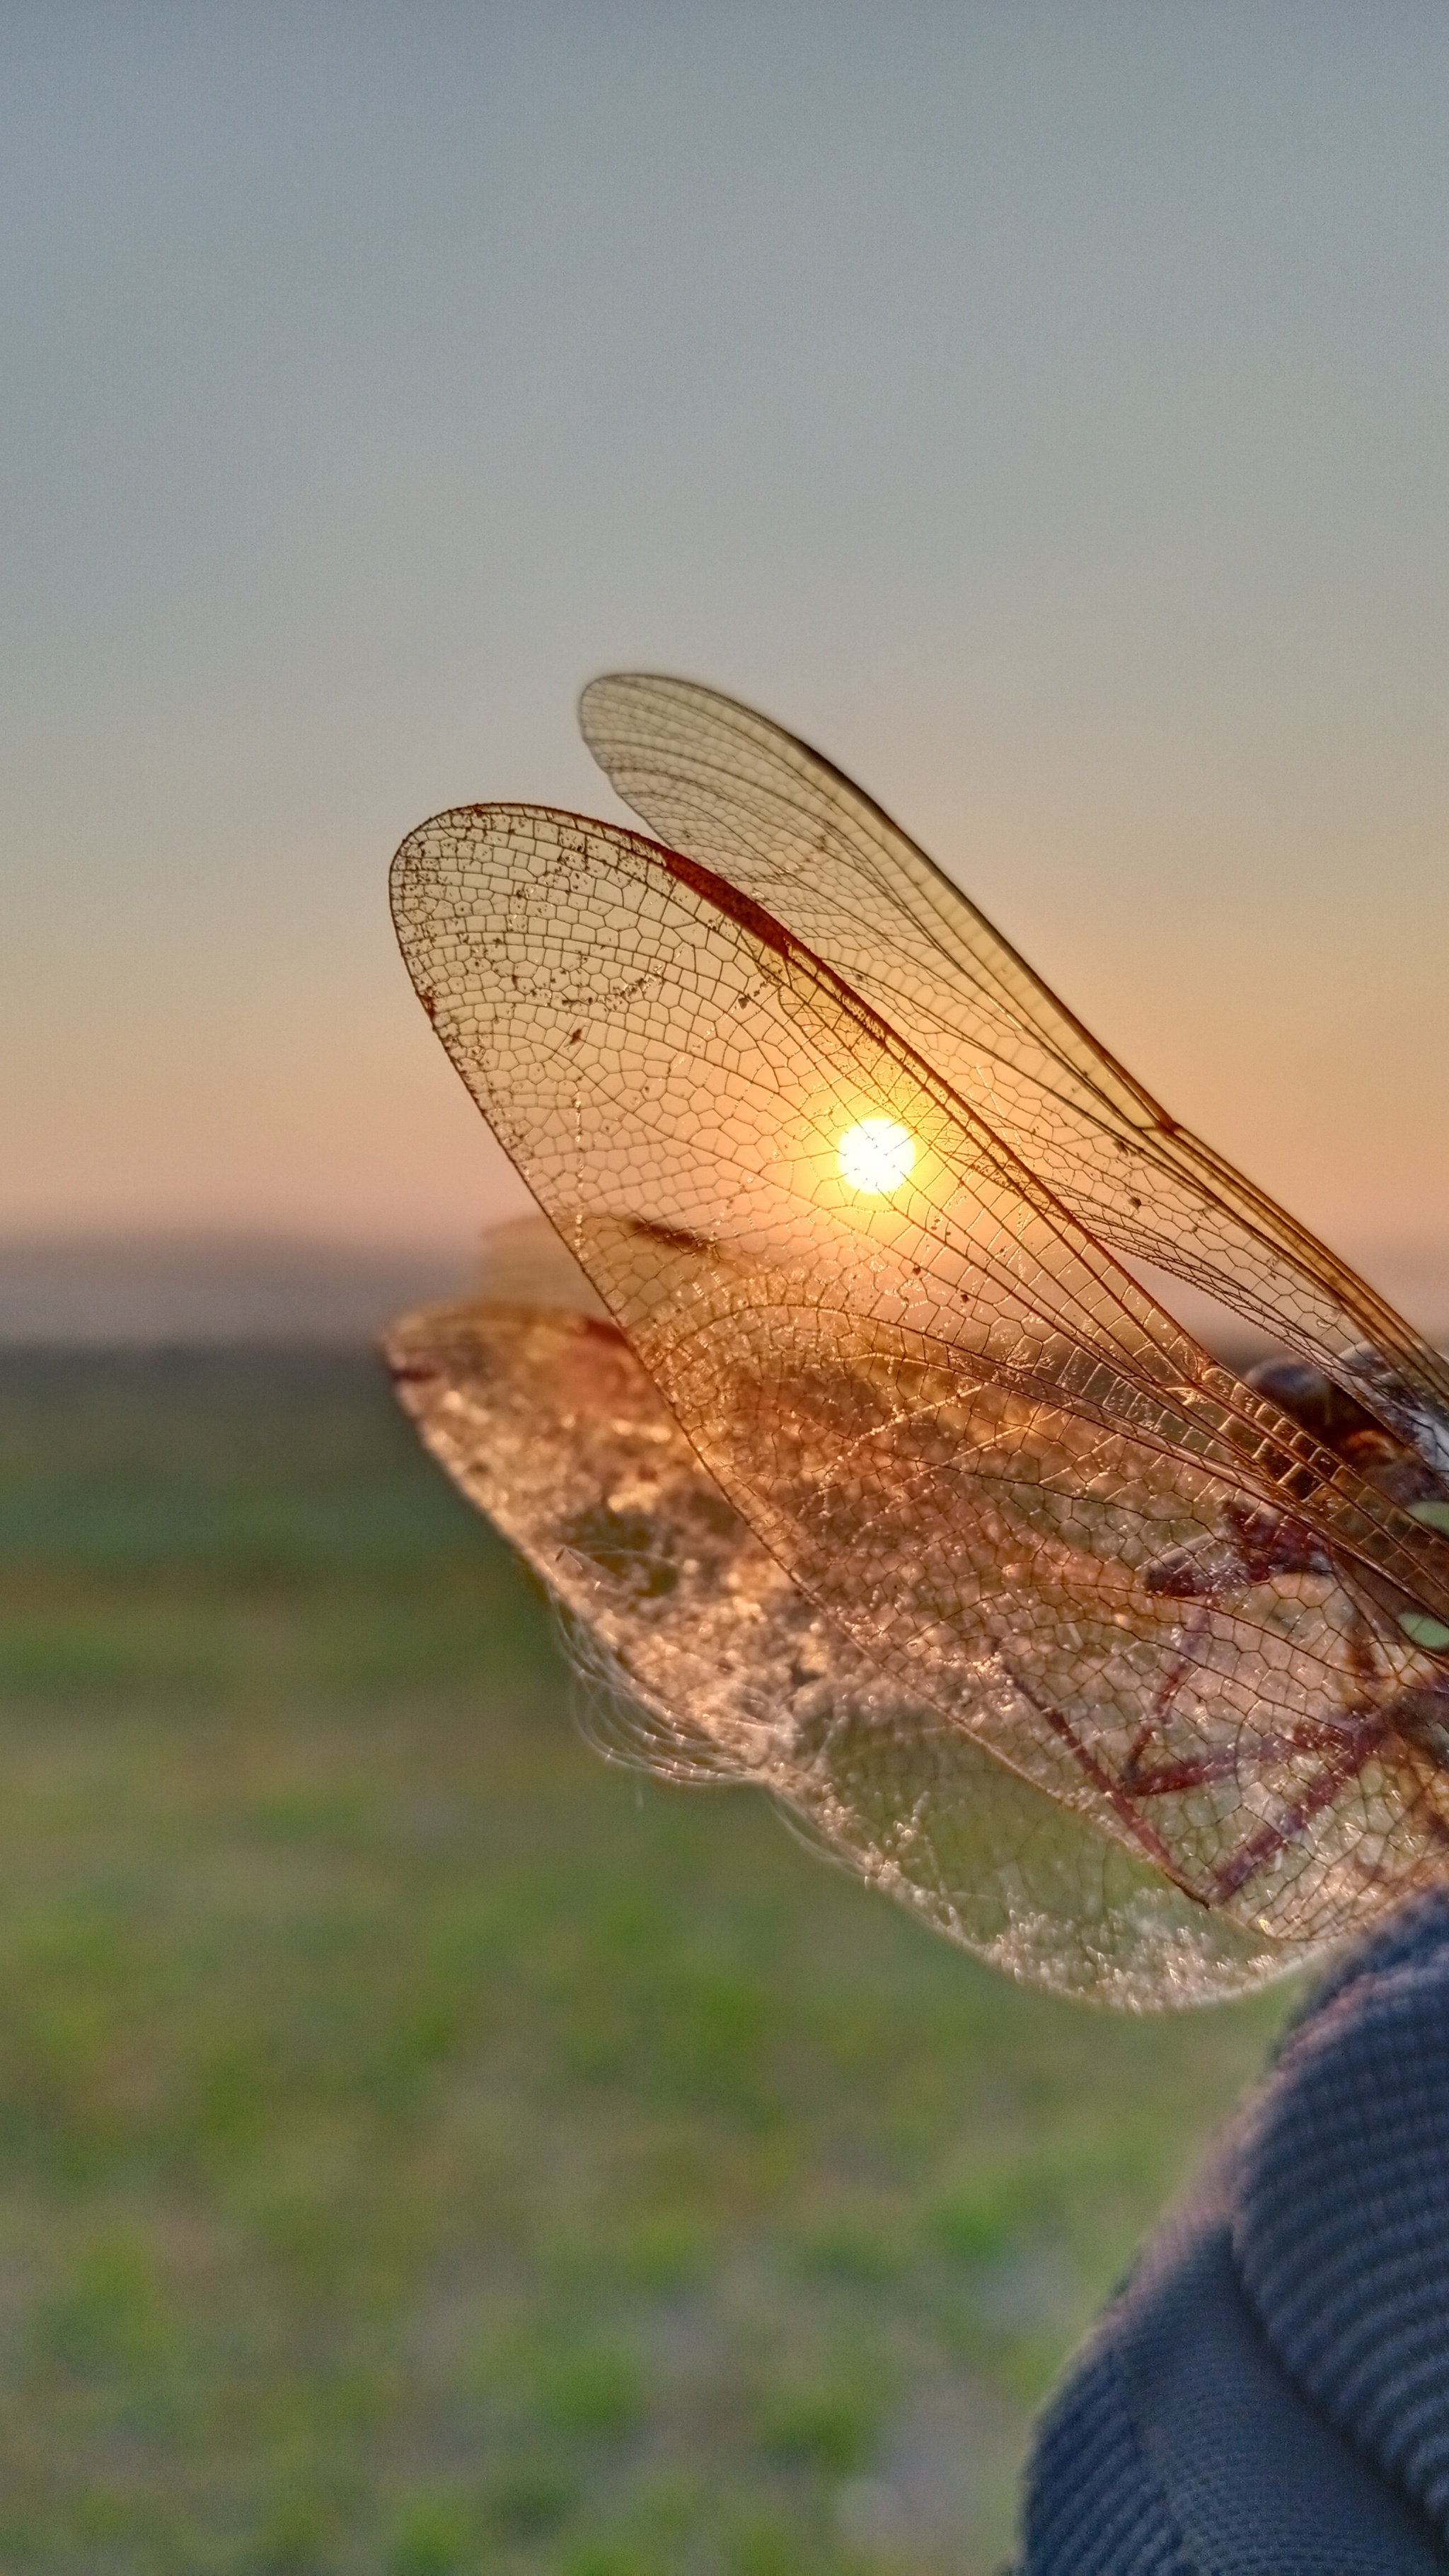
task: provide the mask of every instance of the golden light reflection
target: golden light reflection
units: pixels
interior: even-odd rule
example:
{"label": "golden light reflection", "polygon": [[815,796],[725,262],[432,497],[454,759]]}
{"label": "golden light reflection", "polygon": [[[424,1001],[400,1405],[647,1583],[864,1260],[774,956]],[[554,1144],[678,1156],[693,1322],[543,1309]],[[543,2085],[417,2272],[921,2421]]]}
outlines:
{"label": "golden light reflection", "polygon": [[890,1118],[874,1117],[857,1122],[839,1138],[838,1159],[841,1176],[854,1191],[870,1195],[887,1195],[900,1186],[916,1161],[916,1143],[907,1129]]}

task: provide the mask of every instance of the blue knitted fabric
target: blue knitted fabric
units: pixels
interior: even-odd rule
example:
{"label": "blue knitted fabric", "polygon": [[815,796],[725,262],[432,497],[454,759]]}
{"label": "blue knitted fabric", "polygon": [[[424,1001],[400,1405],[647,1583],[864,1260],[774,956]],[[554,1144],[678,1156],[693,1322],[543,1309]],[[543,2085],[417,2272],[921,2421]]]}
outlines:
{"label": "blue knitted fabric", "polygon": [[1285,2039],[1275,2068],[1185,2206],[1167,2222],[1075,2361],[1040,2423],[1027,2474],[1021,2576],[1407,2576],[1449,2568],[1449,1901],[1436,1896],[1409,1907],[1337,1972]]}

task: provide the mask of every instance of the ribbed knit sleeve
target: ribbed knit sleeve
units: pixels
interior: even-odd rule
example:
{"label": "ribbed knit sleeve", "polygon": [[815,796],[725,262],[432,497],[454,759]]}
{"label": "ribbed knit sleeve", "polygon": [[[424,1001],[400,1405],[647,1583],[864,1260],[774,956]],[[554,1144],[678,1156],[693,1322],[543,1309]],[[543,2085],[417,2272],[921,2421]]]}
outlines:
{"label": "ribbed knit sleeve", "polygon": [[1165,2225],[1073,2364],[1042,2418],[1027,2471],[1021,2576],[1412,2576],[1449,2569],[1449,1904],[1437,1897],[1412,1906],[1336,1975],[1286,2040],[1275,2068],[1188,2201]]}

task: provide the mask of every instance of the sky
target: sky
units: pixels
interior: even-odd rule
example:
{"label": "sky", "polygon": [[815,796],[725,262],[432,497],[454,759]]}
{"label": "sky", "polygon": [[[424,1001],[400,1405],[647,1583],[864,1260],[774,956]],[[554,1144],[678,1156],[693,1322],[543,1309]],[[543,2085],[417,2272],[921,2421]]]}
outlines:
{"label": "sky", "polygon": [[807,5],[806,0],[176,7],[15,0],[0,16],[0,272],[7,388],[0,416],[1,1243],[209,1230],[367,1247],[455,1246],[524,1201],[412,1000],[386,917],[386,864],[412,825],[453,802],[521,796],[621,816],[574,730],[576,692],[599,669],[679,670],[758,704],[854,774],[948,867],[1099,1035],[1184,1118],[1351,1254],[1449,1314],[1448,867],[1449,13],[1425,0]]}

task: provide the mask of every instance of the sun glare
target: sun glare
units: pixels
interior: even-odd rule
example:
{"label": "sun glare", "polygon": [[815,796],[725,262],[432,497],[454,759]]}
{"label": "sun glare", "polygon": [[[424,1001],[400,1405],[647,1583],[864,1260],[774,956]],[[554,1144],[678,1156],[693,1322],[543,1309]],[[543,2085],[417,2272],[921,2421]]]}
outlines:
{"label": "sun glare", "polygon": [[877,1116],[855,1124],[839,1139],[838,1158],[841,1175],[851,1188],[864,1194],[884,1195],[898,1188],[912,1168],[916,1155],[915,1143],[908,1131],[894,1120]]}

